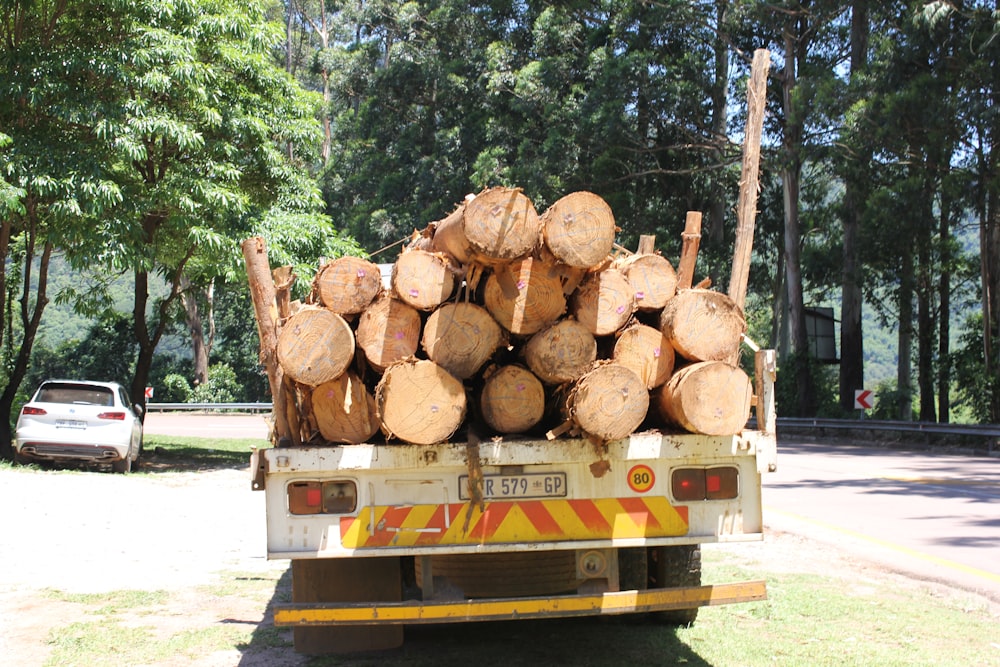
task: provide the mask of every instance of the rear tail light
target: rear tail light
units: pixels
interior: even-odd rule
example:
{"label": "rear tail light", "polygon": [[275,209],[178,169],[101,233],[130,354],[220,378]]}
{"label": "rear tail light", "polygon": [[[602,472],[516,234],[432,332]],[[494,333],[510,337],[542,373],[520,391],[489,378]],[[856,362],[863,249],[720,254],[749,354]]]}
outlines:
{"label": "rear tail light", "polygon": [[125,412],[106,412],[98,414],[98,419],[114,420],[123,421],[125,418]]}
{"label": "rear tail light", "polygon": [[45,410],[41,408],[29,406],[24,406],[21,414],[26,415],[44,415],[48,413]]}
{"label": "rear tail light", "polygon": [[357,490],[355,482],[350,480],[339,480],[322,482],[315,481],[301,482],[292,482],[287,488],[289,512],[294,515],[325,514],[345,514],[353,512],[357,505]]}
{"label": "rear tail light", "polygon": [[720,466],[709,468],[677,468],[672,472],[671,481],[671,490],[675,499],[682,502],[688,502],[704,500],[723,500],[734,499],[739,496],[739,473],[737,468],[732,466]]}

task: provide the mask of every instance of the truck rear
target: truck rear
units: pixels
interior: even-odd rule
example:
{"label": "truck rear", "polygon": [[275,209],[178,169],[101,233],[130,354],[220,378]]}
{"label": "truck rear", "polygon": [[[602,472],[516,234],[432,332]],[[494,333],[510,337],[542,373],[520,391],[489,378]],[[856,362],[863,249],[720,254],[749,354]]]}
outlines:
{"label": "truck rear", "polygon": [[700,606],[766,599],[764,581],[701,584],[700,544],[762,540],[761,475],[776,468],[773,397],[774,352],[757,351],[755,367],[755,427],[734,435],[716,436],[649,430],[603,444],[586,438],[538,439],[503,437],[479,440],[471,430],[467,441],[423,445],[391,443],[281,447],[259,450],[253,455],[254,487],[266,493],[268,558],[292,560],[292,603],[275,606],[275,625],[294,627],[296,650],[307,653],[343,652],[399,646],[405,625],[515,619],[651,613],[666,623],[693,623]]}

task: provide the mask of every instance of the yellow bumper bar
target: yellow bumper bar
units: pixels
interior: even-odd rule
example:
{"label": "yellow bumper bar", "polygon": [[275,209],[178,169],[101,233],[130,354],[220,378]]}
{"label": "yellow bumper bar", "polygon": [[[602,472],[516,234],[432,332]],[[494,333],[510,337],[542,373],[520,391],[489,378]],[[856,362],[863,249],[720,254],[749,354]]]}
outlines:
{"label": "yellow bumper bar", "polygon": [[622,591],[599,594],[562,596],[547,598],[498,598],[441,602],[305,603],[276,605],[274,615],[275,626],[368,625],[401,625],[525,619],[641,613],[765,600],[767,596],[764,580],[738,583],[682,588]]}

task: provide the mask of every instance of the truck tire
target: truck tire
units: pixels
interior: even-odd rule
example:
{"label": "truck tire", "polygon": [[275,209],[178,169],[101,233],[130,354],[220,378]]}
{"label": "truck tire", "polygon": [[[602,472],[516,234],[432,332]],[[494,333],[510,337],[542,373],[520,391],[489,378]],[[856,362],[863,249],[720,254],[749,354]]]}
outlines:
{"label": "truck tire", "polygon": [[[690,545],[668,546],[650,548],[648,564],[651,584],[657,588],[692,587],[701,585],[701,558],[700,545]],[[694,623],[697,618],[699,607],[683,609],[655,612],[652,616],[656,622],[668,625],[681,626],[688,626]]]}
{"label": "truck tire", "polygon": [[646,590],[649,586],[649,566],[647,549],[643,547],[635,548],[621,548],[617,549],[618,558],[619,590]]}
{"label": "truck tire", "polygon": [[[297,559],[292,561],[292,602],[297,603],[364,602],[399,602],[402,598],[400,557],[377,557],[373,558],[346,558],[305,560]],[[396,648],[403,644],[403,627],[398,625],[375,626],[315,627],[296,627],[292,630],[295,652],[312,655],[336,653],[348,653]]]}

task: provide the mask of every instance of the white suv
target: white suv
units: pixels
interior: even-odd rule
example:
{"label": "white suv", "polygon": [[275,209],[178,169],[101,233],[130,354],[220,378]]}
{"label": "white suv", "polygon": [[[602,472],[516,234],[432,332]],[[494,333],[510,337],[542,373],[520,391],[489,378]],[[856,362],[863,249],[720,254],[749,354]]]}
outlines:
{"label": "white suv", "polygon": [[15,452],[20,461],[78,461],[92,463],[110,463],[115,472],[126,473],[137,467],[142,447],[142,409],[132,404],[125,389],[117,383],[67,380],[49,380],[42,383],[32,398],[22,409],[16,425]]}

